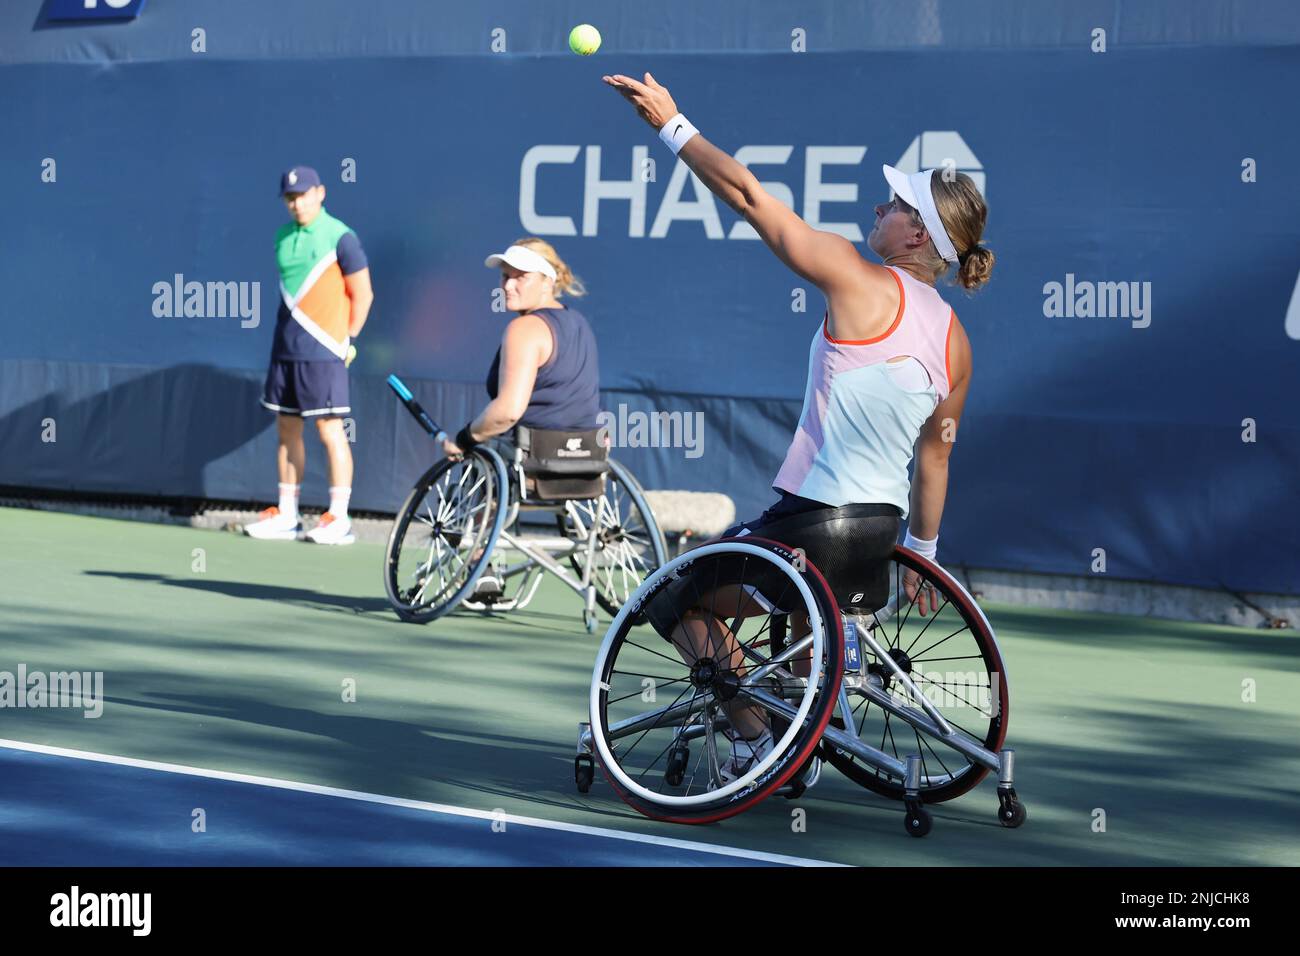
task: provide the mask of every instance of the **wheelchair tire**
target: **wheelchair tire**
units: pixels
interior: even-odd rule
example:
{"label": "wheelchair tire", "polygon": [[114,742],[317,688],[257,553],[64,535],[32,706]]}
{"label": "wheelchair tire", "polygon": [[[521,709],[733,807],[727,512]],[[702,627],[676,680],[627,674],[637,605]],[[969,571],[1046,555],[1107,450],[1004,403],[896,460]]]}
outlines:
{"label": "wheelchair tire", "polygon": [[[941,567],[898,544],[890,561],[891,594],[906,596],[901,581],[903,570],[912,569],[944,599],[939,611],[922,619],[912,600],[884,619],[876,636],[894,658],[901,650],[913,678],[920,671],[925,692],[938,688],[941,704],[951,699],[947,708],[936,704],[947,719],[995,754],[1002,748],[1008,730],[1009,690],[1000,650],[989,622],[967,590]],[[861,739],[901,760],[907,753],[921,752],[923,765],[919,795],[922,802],[932,804],[954,799],[976,786],[990,770],[924,735],[902,720],[868,715],[881,712],[862,696],[859,706],[850,704]],[[863,763],[854,756],[823,740],[822,753],[827,762],[859,785],[890,799],[904,800],[904,782]],[[929,661],[960,669],[963,685],[967,675],[975,675],[975,691],[988,691],[988,713],[968,699],[974,692],[962,685],[962,693],[953,693],[951,682],[929,680],[919,668]],[[862,641],[859,654],[864,668],[870,668],[876,658]],[[951,612],[931,635],[926,633],[948,608]],[[838,714],[831,719],[831,725],[843,730],[844,722]],[[979,675],[997,676],[984,684]],[[906,733],[894,739],[894,728]]]}
{"label": "wheelchair tire", "polygon": [[[623,800],[646,817],[675,823],[704,824],[730,817],[752,807],[784,785],[815,754],[836,702],[843,665],[843,632],[834,594],[815,567],[805,563],[801,572],[796,554],[783,545],[754,536],[722,539],[685,553],[652,573],[617,614],[597,655],[590,700],[591,728],[596,759],[610,784]],[[732,619],[739,644],[750,652],[743,668],[728,668],[723,658],[702,655],[688,666],[675,646],[650,629],[636,626],[646,605],[678,581],[708,582],[711,573],[714,584],[704,586],[707,593],[724,584],[751,584],[749,599],[768,614]],[[768,754],[735,780],[712,789],[715,767],[706,767],[703,782],[699,768],[705,759],[722,763],[718,745],[726,720],[721,702],[740,695],[772,715],[783,713],[786,728]],[[808,661],[812,680],[798,680],[788,666],[773,671],[760,642],[778,603],[807,613],[812,624],[806,658],[787,658]],[[633,698],[647,701],[647,677],[665,682],[652,686],[676,695],[672,703],[647,710]],[[682,768],[680,752],[695,737],[693,769]],[[725,560],[733,570],[740,561],[739,582],[720,579]]]}
{"label": "wheelchair tire", "polygon": [[[489,561],[505,521],[508,502],[506,470],[503,461],[493,449],[479,445],[458,463],[445,458],[428,469],[409,493],[393,524],[384,560],[384,581],[389,604],[402,621],[427,624],[454,609],[470,594]],[[471,522],[471,537],[466,538],[464,522]]]}
{"label": "wheelchair tire", "polygon": [[[667,561],[667,545],[637,479],[624,466],[610,458],[604,497],[591,500],[602,502],[599,519],[602,525],[599,535],[602,547],[595,557],[598,564],[591,579],[596,586],[596,602],[606,612],[613,617],[647,576]],[[556,519],[560,534],[578,538],[597,516],[588,502],[572,501]],[[584,575],[587,551],[580,547],[567,558],[576,574]]]}

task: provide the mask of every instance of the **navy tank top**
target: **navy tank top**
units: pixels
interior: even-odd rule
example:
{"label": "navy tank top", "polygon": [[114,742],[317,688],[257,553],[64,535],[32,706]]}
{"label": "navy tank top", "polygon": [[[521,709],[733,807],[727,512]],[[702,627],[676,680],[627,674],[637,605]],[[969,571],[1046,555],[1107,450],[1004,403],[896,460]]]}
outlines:
{"label": "navy tank top", "polygon": [[[554,338],[551,358],[538,369],[530,401],[519,423],[530,428],[561,430],[587,430],[599,427],[598,416],[600,410],[598,353],[594,334],[587,320],[580,312],[567,307],[562,309],[540,309],[533,312],[546,322]],[[497,398],[501,355],[499,346],[487,375],[486,386],[490,398]]]}

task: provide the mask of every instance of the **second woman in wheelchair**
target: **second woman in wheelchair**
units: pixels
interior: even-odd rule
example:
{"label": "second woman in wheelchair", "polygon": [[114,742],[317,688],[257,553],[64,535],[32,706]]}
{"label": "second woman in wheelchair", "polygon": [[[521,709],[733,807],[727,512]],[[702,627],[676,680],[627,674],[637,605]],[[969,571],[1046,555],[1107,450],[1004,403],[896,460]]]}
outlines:
{"label": "second woman in wheelchair", "polygon": [[582,296],[586,290],[550,244],[539,238],[527,237],[485,260],[486,267],[500,267],[506,309],[518,314],[507,326],[485,382],[491,400],[481,413],[444,444],[444,453],[456,460],[475,445],[498,436],[507,437],[516,425],[539,429],[586,430],[598,428],[599,398],[598,357],[595,337],[584,315],[558,301],[562,295]]}

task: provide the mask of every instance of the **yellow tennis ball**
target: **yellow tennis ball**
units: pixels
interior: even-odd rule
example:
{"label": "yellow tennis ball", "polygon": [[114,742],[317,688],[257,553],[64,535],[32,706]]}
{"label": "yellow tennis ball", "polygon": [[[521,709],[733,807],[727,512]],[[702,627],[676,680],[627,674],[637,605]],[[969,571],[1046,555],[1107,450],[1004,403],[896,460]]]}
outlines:
{"label": "yellow tennis ball", "polygon": [[349,345],[345,365],[350,366],[357,356],[357,348],[353,345]]}
{"label": "yellow tennis ball", "polygon": [[569,46],[572,51],[581,55],[590,55],[597,51],[601,42],[600,32],[593,26],[589,24],[580,24],[571,31],[569,37]]}

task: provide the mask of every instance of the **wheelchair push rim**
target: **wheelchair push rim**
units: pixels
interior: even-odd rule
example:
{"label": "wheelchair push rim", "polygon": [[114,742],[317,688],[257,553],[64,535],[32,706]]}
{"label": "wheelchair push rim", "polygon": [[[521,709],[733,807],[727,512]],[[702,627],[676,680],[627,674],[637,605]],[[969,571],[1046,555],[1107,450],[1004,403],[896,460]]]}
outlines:
{"label": "wheelchair push rim", "polygon": [[479,446],[459,461],[445,459],[432,466],[416,483],[395,520],[386,551],[384,577],[389,603],[401,619],[426,624],[455,608],[468,595],[487,566],[506,517],[502,493],[506,487],[505,465],[493,449]]}
{"label": "wheelchair push rim", "polygon": [[[844,655],[840,615],[829,587],[814,567],[796,565],[799,557],[784,545],[753,537],[720,540],[679,556],[652,574],[620,610],[597,655],[590,698],[591,742],[606,779],[624,801],[647,817],[679,823],[706,823],[732,816],[756,804],[787,782],[816,751],[835,704]],[[648,627],[636,627],[645,606],[680,576],[697,575],[712,592],[723,557],[741,561],[742,583],[748,570],[768,568],[771,593],[748,592],[766,612],[726,622],[746,651],[746,666],[730,670],[716,651],[687,665],[673,644]],[[717,787],[716,771],[724,757],[726,720],[719,695],[729,693],[788,721],[770,752],[729,783]],[[765,653],[774,615],[772,600],[809,614],[810,635],[775,661]],[[672,751],[701,738],[675,783],[669,783]],[[643,692],[648,674],[665,698],[646,705]],[[801,657],[809,661],[810,677],[800,683],[789,667]],[[719,682],[706,686],[700,673],[715,664]]]}
{"label": "wheelchair push rim", "polygon": [[[896,662],[902,664],[919,689],[950,725],[993,753],[1000,752],[1008,733],[1009,689],[1000,649],[986,616],[966,589],[941,567],[899,545],[890,559],[890,602],[881,611],[861,616],[876,623],[875,638]],[[959,797],[980,783],[990,769],[922,732],[854,690],[854,677],[873,676],[887,688],[893,685],[887,667],[860,637],[861,671],[844,682],[859,739],[901,761],[909,752],[921,755],[920,799],[927,803],[938,803]],[[905,797],[903,781],[824,741],[821,749],[827,762],[858,784],[892,800]],[[939,610],[922,617],[916,602],[903,588],[903,573],[909,569],[920,574],[922,587],[931,586],[940,599]],[[843,714],[832,717],[832,725],[844,729]]]}

